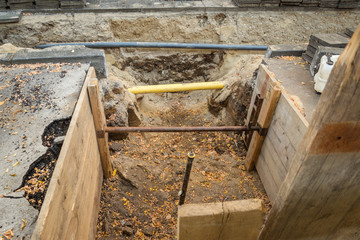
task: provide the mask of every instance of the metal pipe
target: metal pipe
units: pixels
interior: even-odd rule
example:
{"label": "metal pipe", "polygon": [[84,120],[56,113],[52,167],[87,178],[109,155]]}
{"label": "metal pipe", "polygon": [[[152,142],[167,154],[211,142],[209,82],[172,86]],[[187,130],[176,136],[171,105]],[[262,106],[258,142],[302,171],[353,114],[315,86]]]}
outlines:
{"label": "metal pipe", "polygon": [[184,179],[183,182],[182,191],[181,189],[180,194],[179,205],[183,205],[185,201],[186,193],[191,171],[193,161],[195,157],[195,155],[191,150],[188,154],[187,162]]}
{"label": "metal pipe", "polygon": [[35,48],[41,48],[41,49],[55,46],[74,45],[82,45],[91,48],[166,48],[189,49],[209,49],[230,50],[237,50],[260,51],[266,51],[268,46],[262,45],[243,45],[221,44],[216,44],[194,43],[183,43],[161,42],[75,42],[73,43],[60,43],[44,44],[36,46]]}
{"label": "metal pipe", "polygon": [[246,127],[248,126],[215,126],[211,127],[105,127],[104,131],[109,133],[112,134],[122,133],[135,132],[201,132],[222,131],[242,132],[253,131],[260,131],[260,127],[258,126]]}
{"label": "metal pipe", "polygon": [[159,85],[137,86],[129,88],[127,90],[134,94],[154,93],[173,92],[188,91],[201,90],[205,90],[220,89],[224,88],[224,83],[220,82],[198,82],[200,83],[196,83],[174,84],[165,84]]}

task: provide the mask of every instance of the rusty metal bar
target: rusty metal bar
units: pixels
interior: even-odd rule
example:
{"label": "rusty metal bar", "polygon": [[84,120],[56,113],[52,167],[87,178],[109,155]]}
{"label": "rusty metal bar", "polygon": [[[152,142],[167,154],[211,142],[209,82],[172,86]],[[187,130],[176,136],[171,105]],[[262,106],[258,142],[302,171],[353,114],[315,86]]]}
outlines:
{"label": "rusty metal bar", "polygon": [[195,158],[195,155],[192,151],[188,153],[188,157],[187,162],[184,179],[183,182],[182,190],[181,190],[179,195],[180,197],[179,201],[179,205],[183,205],[185,203],[185,199],[188,185],[189,180],[192,166],[194,158]]}
{"label": "rusty metal bar", "polygon": [[120,133],[137,132],[212,132],[219,131],[238,132],[259,131],[261,130],[261,127],[257,126],[250,126],[252,127],[244,126],[220,126],[206,127],[202,127],[198,126],[200,127],[105,127],[104,131],[109,133],[112,134]]}

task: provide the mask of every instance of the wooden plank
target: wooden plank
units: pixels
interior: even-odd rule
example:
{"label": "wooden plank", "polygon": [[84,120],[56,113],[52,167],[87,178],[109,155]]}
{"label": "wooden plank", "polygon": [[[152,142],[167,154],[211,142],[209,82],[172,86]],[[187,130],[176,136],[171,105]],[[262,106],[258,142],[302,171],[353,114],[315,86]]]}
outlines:
{"label": "wooden plank", "polygon": [[256,163],[256,169],[262,182],[266,192],[271,202],[272,202],[276,199],[277,195],[277,191],[275,191],[273,190],[278,188],[275,184],[275,180],[274,180],[272,175],[270,171],[269,172],[269,167],[263,156],[264,155],[260,155],[257,162]]}
{"label": "wooden plank", "polygon": [[87,92],[87,86],[90,80],[90,74],[86,78],[70,123],[51,181],[31,239],[86,239],[93,238],[96,231],[96,221],[99,207],[102,178],[102,170],[100,164],[100,155],[97,147],[93,147],[96,142],[94,124]]}
{"label": "wooden plank", "polygon": [[358,208],[360,210],[360,145],[358,140],[360,132],[360,29],[360,25],[334,67],[328,81],[325,89],[321,96],[313,117],[294,157],[293,162],[285,180],[281,187],[267,221],[259,238],[260,240],[285,239],[333,239],[341,233],[341,236],[352,236],[344,239],[357,239],[360,234],[360,225]]}
{"label": "wooden plank", "polygon": [[106,117],[105,117],[103,105],[101,101],[99,90],[98,80],[94,76],[95,72],[92,68],[92,77],[90,82],[88,86],[88,92],[91,104],[92,114],[93,112],[95,128],[97,132],[102,132],[104,136],[97,136],[98,147],[100,152],[102,167],[104,172],[104,178],[108,178],[112,176],[112,167],[109,150],[108,139],[108,133],[103,132],[106,125]]}
{"label": "wooden plank", "polygon": [[273,121],[270,127],[268,132],[267,137],[274,147],[274,150],[285,168],[286,172],[287,174],[287,172],[290,167],[291,163],[296,151],[294,147],[291,143],[286,133],[279,123],[275,117],[274,117]]}
{"label": "wooden plank", "polygon": [[[279,157],[275,151],[275,146],[271,143],[270,139],[266,139],[264,142],[263,146],[264,152],[264,157],[268,163],[269,169],[269,170],[273,176],[275,182],[279,189],[287,173],[285,166],[283,164],[279,158]],[[269,159],[267,159],[267,156],[269,156]]]}
{"label": "wooden plank", "polygon": [[[251,100],[249,107],[249,109],[250,111],[254,106],[254,104],[256,95],[260,93],[263,88],[267,89],[266,88],[267,83],[270,79],[270,78],[265,76],[267,76],[265,69],[266,68],[265,66],[261,64],[259,68],[256,81],[255,86]],[[247,117],[245,121],[246,126],[249,122],[251,116],[251,112],[249,111],[248,112]],[[265,97],[265,92],[261,93],[263,94],[260,94],[261,97]]]}
{"label": "wooden plank", "polygon": [[258,199],[249,199],[247,200],[229,201],[216,203],[198,204],[187,204],[179,206],[178,213],[178,240],[204,240],[202,239],[213,240],[221,239],[225,240],[238,239],[240,235],[242,240],[256,240],[262,226],[264,218],[264,209],[262,200]]}
{"label": "wooden plank", "polygon": [[[275,151],[275,147],[272,144],[268,136],[264,141],[263,145],[259,159],[256,164],[256,168],[258,171],[263,183],[264,187],[271,202],[274,202],[281,185],[283,182],[287,173],[285,167],[281,161],[280,161],[279,157]],[[266,174],[263,176],[261,175]]]}
{"label": "wooden plank", "polygon": [[287,95],[283,93],[279,100],[279,109],[277,114],[279,123],[283,128],[291,143],[296,150],[299,145],[309,125],[308,121],[306,120]]}
{"label": "wooden plank", "polygon": [[[269,128],[273,115],[275,111],[278,100],[280,96],[281,92],[280,88],[276,84],[272,84],[267,91],[263,104],[258,120],[259,125],[264,128]],[[265,136],[260,136],[259,132],[255,132],[252,137],[252,138],[247,154],[246,161],[245,163],[248,171],[252,170],[254,167],[260,153],[261,149]]]}

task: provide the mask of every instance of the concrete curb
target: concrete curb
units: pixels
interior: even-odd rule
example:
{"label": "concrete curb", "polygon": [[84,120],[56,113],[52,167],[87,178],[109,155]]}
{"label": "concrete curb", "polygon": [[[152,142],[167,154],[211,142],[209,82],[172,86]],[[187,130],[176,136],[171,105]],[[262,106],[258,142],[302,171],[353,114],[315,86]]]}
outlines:
{"label": "concrete curb", "polygon": [[46,63],[58,63],[63,62],[74,63],[78,62],[83,63],[88,63],[95,68],[97,76],[101,78],[107,77],[107,70],[106,65],[105,54],[104,50],[96,49],[91,49],[83,47],[75,47],[72,49],[68,48],[64,49],[54,48],[50,48],[45,50],[33,51],[19,51],[13,54],[0,54],[0,64],[10,65],[15,64],[23,64]]}
{"label": "concrete curb", "polygon": [[272,58],[278,56],[296,56],[301,57],[303,53],[305,53],[307,46],[307,44],[302,44],[300,45],[271,45],[269,46],[265,55],[266,58]]}

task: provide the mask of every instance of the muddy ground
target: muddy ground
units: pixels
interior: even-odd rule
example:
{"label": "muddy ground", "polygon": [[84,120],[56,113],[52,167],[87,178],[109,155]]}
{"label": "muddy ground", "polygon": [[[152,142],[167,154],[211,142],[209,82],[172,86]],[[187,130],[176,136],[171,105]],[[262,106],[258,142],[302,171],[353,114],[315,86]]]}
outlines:
{"label": "muddy ground", "polygon": [[[185,203],[204,203],[228,201],[241,199],[258,198],[263,199],[268,212],[271,207],[270,203],[257,173],[245,171],[244,160],[246,152],[239,135],[233,133],[210,132],[206,133],[138,133],[130,134],[128,139],[111,142],[112,160],[117,171],[114,177],[104,182],[101,199],[101,210],[99,215],[97,239],[175,239],[176,234],[178,195],[181,188],[184,175],[187,155],[188,151],[193,151],[196,155],[191,174]],[[208,111],[204,97],[206,93],[197,95],[185,93],[158,94],[153,100],[167,101],[165,106],[143,112],[147,125],[176,126],[211,126],[220,121]]]}

